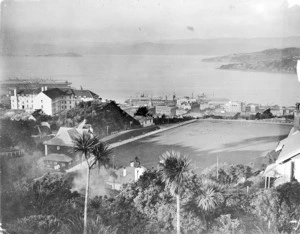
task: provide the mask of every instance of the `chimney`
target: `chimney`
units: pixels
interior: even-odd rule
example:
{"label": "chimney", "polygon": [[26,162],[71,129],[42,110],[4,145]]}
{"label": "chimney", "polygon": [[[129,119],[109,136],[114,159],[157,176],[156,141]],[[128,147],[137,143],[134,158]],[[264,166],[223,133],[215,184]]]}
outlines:
{"label": "chimney", "polygon": [[135,182],[138,181],[139,177],[140,177],[139,172],[140,168],[135,168]]}
{"label": "chimney", "polygon": [[18,96],[17,95],[17,91],[18,90],[14,89],[14,97]]}
{"label": "chimney", "polygon": [[43,92],[44,91],[44,87],[41,87],[41,91]]}
{"label": "chimney", "polygon": [[126,175],[126,168],[124,166],[123,171],[123,177],[127,176]]}
{"label": "chimney", "polygon": [[134,167],[134,161],[131,161],[130,163],[130,167]]}
{"label": "chimney", "polygon": [[47,91],[47,86],[46,87],[45,85],[44,90]]}

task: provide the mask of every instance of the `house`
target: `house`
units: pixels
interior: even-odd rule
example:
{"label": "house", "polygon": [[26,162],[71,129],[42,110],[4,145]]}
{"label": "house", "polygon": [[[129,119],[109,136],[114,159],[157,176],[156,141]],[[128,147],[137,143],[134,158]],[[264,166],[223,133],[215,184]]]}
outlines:
{"label": "house", "polygon": [[148,116],[135,116],[134,119],[135,119],[142,125],[140,126],[146,127],[154,125],[153,118],[154,117]]}
{"label": "house", "polygon": [[88,90],[63,89],[56,88],[52,89],[51,89],[40,92],[34,99],[33,101],[33,105],[34,109],[39,109],[43,110],[44,113],[48,115],[54,115],[58,114],[63,111],[71,109],[81,102],[85,102],[100,98],[99,97],[99,96],[92,92]]}
{"label": "house", "polygon": [[120,190],[122,186],[122,185],[135,182],[140,178],[147,169],[145,167],[138,165],[140,164],[132,161],[129,166],[121,168],[115,171],[114,175],[110,175],[108,179],[105,182],[109,187],[113,189]]}
{"label": "house", "polygon": [[300,104],[297,103],[295,113],[294,126],[291,130],[287,138],[280,141],[275,151],[280,153],[276,162],[268,166],[264,172],[265,179],[266,183],[266,187],[272,186],[271,181],[274,181],[273,184],[275,186],[295,180],[297,180],[300,182],[300,133]]}
{"label": "house", "polygon": [[58,171],[63,171],[69,168],[72,164],[72,158],[64,154],[50,154],[46,156],[41,158],[39,162],[41,163],[44,168],[57,170]]}
{"label": "house", "polygon": [[[14,96],[13,94],[10,98],[11,102],[11,109],[22,109],[29,110],[34,108],[34,99],[38,94],[39,93],[44,90],[44,87],[41,88],[43,89],[24,89],[17,91],[17,89],[14,89]],[[46,89],[48,88],[46,87],[45,87]]]}
{"label": "house", "polygon": [[81,156],[82,155],[74,154],[73,149],[74,143],[73,141],[79,136],[85,133],[91,134],[92,130],[93,129],[77,128],[60,127],[59,131],[57,133],[52,139],[48,140],[43,143],[45,147],[45,156],[49,155],[50,154],[64,154],[69,156],[73,158],[75,162],[76,161],[80,161],[79,160]]}

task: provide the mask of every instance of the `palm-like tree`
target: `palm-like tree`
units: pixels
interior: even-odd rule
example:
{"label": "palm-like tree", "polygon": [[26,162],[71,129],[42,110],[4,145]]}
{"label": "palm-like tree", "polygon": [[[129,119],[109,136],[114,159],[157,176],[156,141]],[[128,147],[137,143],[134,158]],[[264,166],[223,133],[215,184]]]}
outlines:
{"label": "palm-like tree", "polygon": [[171,151],[172,152],[167,151],[162,155],[162,159],[159,164],[159,173],[161,177],[162,180],[165,184],[170,190],[171,194],[176,197],[177,205],[177,233],[180,234],[180,197],[184,184],[185,178],[188,176],[190,160],[185,156],[181,157],[180,153],[179,152]]}
{"label": "palm-like tree", "polygon": [[212,188],[204,188],[201,193],[197,198],[196,200],[198,204],[198,208],[199,207],[205,211],[210,211],[216,209],[219,204],[219,202],[222,198],[221,199],[222,195],[218,192],[217,192]]}
{"label": "palm-like tree", "polygon": [[219,204],[223,202],[224,200],[223,191],[224,187],[219,184],[215,182],[210,180],[202,179],[201,182],[201,186],[198,192],[198,195],[196,199],[196,202],[199,208],[203,210],[206,213],[203,215],[206,222],[206,227],[208,230],[211,214],[211,212],[218,208]]}
{"label": "palm-like tree", "polygon": [[90,172],[91,169],[97,164],[100,169],[101,164],[102,165],[107,166],[110,160],[109,155],[111,154],[111,150],[108,145],[99,141],[98,137],[95,137],[89,134],[85,133],[74,139],[74,151],[77,152],[82,153],[86,160],[87,166],[87,181],[85,194],[84,217],[84,234],[87,234],[87,206],[89,194]]}
{"label": "palm-like tree", "polygon": [[92,152],[94,159],[91,164],[90,167],[92,168],[96,165],[97,165],[99,170],[100,170],[100,167],[103,166],[106,168],[109,166],[111,158],[110,157],[112,153],[112,149],[109,146],[109,145],[104,142],[100,142],[93,148]]}

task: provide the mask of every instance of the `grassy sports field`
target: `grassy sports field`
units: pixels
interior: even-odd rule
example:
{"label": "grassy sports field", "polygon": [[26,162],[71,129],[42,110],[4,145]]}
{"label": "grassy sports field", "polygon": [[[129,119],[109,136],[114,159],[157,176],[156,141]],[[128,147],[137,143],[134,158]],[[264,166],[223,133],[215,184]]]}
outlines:
{"label": "grassy sports field", "polygon": [[292,126],[283,125],[240,122],[230,122],[215,120],[207,121],[199,120],[199,121],[148,137],[114,148],[115,162],[115,166],[122,166],[129,165],[129,162],[137,156],[145,167],[150,168],[157,165],[161,154],[168,150],[175,150],[188,155],[192,162],[192,168],[196,168],[195,172],[199,172],[205,168],[216,163],[218,157],[219,162],[238,163],[247,164],[258,160],[258,158],[264,156],[268,152],[276,147],[278,141],[286,137]]}

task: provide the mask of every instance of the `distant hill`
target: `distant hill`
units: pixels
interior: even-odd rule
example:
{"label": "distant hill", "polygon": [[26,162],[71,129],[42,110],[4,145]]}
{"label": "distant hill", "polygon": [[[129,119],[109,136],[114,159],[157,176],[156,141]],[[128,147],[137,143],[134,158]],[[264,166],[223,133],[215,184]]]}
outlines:
{"label": "distant hill", "polygon": [[207,55],[205,56],[238,53],[249,53],[254,51],[258,51],[275,48],[300,47],[300,36],[275,38],[226,38],[204,39],[171,40],[152,42],[112,43],[90,43],[86,42],[62,44],[50,44],[34,43],[36,44],[25,43],[18,41],[18,37],[14,36],[16,39],[10,47],[10,41],[5,43],[3,54],[6,55],[26,55],[30,56],[37,55],[48,55],[66,54],[71,50],[74,54],[85,55],[107,55],[111,54],[122,55]]}
{"label": "distant hill", "polygon": [[81,57],[83,56],[77,53],[67,52],[69,53],[60,53],[50,54],[38,55],[38,57]]}
{"label": "distant hill", "polygon": [[258,52],[250,53],[231,54],[226,56],[216,57],[203,59],[204,62],[225,62],[229,64],[219,66],[220,69],[233,70],[256,71],[268,72],[289,73],[296,73],[296,68],[297,62],[300,58],[300,48],[290,47],[292,48],[276,49],[270,49]]}

